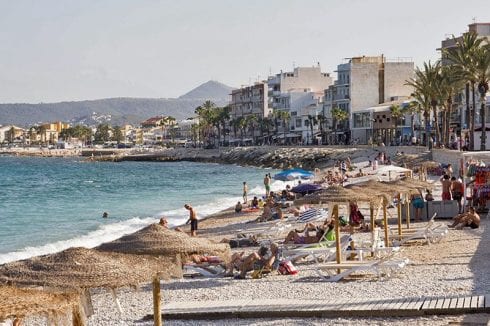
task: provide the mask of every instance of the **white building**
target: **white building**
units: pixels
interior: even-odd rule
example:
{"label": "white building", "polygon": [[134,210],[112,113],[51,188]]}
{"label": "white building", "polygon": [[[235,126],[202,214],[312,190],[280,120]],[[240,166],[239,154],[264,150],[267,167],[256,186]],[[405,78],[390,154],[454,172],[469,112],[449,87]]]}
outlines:
{"label": "white building", "polygon": [[347,141],[359,138],[360,142],[367,142],[366,135],[357,132],[353,126],[353,115],[354,113],[379,104],[392,101],[403,97],[408,98],[413,91],[412,87],[406,85],[406,81],[410,79],[414,76],[414,63],[410,60],[399,59],[393,60],[387,60],[382,54],[381,56],[371,57],[364,56],[350,58],[347,63],[338,65],[337,73],[338,77],[334,84],[325,91],[324,100],[324,114],[331,123],[332,119],[331,113],[332,109],[336,107],[348,113],[349,117],[349,121],[342,124],[340,133],[344,141]]}
{"label": "white building", "polygon": [[[290,116],[290,120],[285,127],[282,121],[277,121],[278,125],[282,128],[283,134],[276,137],[284,138],[284,134],[289,138],[296,142],[300,140],[304,143],[311,143],[313,137],[310,126],[310,117],[316,117],[312,120],[317,121],[316,116],[321,110],[323,105],[318,104],[322,102],[324,90],[332,84],[332,79],[328,73],[322,72],[319,64],[315,67],[297,67],[291,72],[282,72],[268,78],[269,96],[269,109],[289,112]],[[314,124],[313,134],[318,133],[318,124]]]}

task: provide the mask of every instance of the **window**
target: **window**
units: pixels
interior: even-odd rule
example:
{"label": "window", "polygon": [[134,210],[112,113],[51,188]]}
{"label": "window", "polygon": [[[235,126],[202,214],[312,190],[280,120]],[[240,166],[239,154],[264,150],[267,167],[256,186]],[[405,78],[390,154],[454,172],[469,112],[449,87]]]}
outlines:
{"label": "window", "polygon": [[295,127],[300,128],[302,125],[302,120],[300,119],[296,119],[295,122]]}

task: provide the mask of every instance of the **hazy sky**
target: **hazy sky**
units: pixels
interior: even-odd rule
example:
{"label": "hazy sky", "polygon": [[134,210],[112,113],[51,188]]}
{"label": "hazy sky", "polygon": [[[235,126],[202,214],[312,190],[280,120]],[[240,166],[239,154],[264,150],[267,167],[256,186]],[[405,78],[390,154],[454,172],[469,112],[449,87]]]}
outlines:
{"label": "hazy sky", "polygon": [[332,72],[344,58],[360,55],[378,55],[383,53],[387,58],[410,57],[418,64],[438,58],[437,48],[443,38],[452,34],[460,35],[475,18],[477,22],[490,22],[490,0],[463,1],[443,0],[297,0],[250,0],[244,1],[222,0],[176,0],[168,1],[146,0],[41,0],[0,0],[0,102],[27,102],[31,103],[118,97],[178,97],[194,87],[211,79],[236,87],[266,78],[268,74],[291,69],[295,66],[310,66],[320,61],[323,71]]}

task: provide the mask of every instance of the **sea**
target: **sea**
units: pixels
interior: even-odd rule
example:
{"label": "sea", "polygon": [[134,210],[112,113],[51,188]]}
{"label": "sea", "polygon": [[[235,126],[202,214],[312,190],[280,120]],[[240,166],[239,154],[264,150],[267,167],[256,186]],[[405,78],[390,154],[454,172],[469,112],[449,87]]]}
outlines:
{"label": "sea", "polygon": [[[234,205],[242,199],[243,181],[249,185],[249,196],[263,196],[266,192],[262,181],[266,173],[275,174],[277,170],[228,165],[188,162],[87,162],[80,158],[48,158],[0,156],[0,264],[26,258],[60,251],[70,247],[82,246],[90,248],[133,232],[159,220],[164,215],[172,225],[179,225],[187,221],[188,213],[182,206],[188,202],[196,209],[198,217],[202,218]],[[281,189],[286,184],[275,180],[270,187],[274,190]],[[104,212],[108,212],[109,218],[101,218]]]}

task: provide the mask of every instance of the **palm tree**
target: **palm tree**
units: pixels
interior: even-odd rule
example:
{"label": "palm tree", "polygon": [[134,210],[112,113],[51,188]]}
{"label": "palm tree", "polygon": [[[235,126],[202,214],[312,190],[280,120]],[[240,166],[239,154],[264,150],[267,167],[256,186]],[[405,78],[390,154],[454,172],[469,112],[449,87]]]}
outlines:
{"label": "palm tree", "polygon": [[404,113],[404,112],[401,106],[397,104],[394,104],[389,107],[391,114],[391,116],[394,120],[394,127],[395,131],[394,133],[395,141],[395,145],[397,145],[396,139],[398,139],[398,125],[399,119],[403,117]]}
{"label": "palm tree", "polygon": [[332,116],[333,124],[334,140],[334,144],[337,144],[337,139],[336,135],[337,131],[338,123],[348,119],[348,113],[345,111],[337,107],[333,107],[331,112]]}
{"label": "palm tree", "polygon": [[452,113],[453,102],[453,98],[458,92],[462,90],[463,86],[462,80],[459,68],[453,65],[448,66],[442,66],[439,76],[439,82],[437,83],[439,94],[439,100],[443,108],[444,108],[443,113],[444,117],[443,122],[443,143],[449,146],[449,132]]}
{"label": "palm tree", "polygon": [[323,127],[327,120],[325,116],[322,114],[318,114],[317,118],[319,126],[321,138],[321,144],[318,145],[323,145],[324,141],[324,129]]}
{"label": "palm tree", "polygon": [[[477,33],[471,32],[463,34],[463,35],[459,41],[453,35],[453,38],[456,42],[456,47],[451,49],[444,49],[443,52],[447,59],[451,61],[460,71],[463,78],[467,81],[466,96],[466,105],[469,115],[470,149],[474,150],[474,140],[475,118],[476,101],[475,98],[475,85],[478,81],[478,77],[476,71],[476,53],[481,46],[484,39],[478,37]],[[472,109],[470,109],[469,100],[469,91],[470,85],[472,92]]]}
{"label": "palm tree", "polygon": [[218,122],[219,120],[218,127],[219,130],[219,125],[220,123],[222,127],[223,141],[223,145],[226,141],[226,125],[227,123],[230,119],[230,114],[231,108],[230,106],[227,106],[219,108],[218,113]]}
{"label": "palm tree", "polygon": [[314,143],[313,138],[314,140],[313,133],[313,127],[318,124],[318,121],[315,116],[309,115],[308,114],[309,128],[310,126],[311,136],[311,143],[312,145]]}
{"label": "palm tree", "polygon": [[254,145],[255,143],[255,129],[257,125],[258,120],[257,116],[252,114],[246,117],[246,125],[247,125],[249,130],[251,133],[252,141]]}
{"label": "palm tree", "polygon": [[478,48],[475,54],[475,75],[477,78],[478,85],[478,89],[480,96],[480,117],[482,126],[481,145],[480,150],[482,151],[486,150],[486,116],[485,112],[486,100],[486,94],[489,90],[490,70],[490,44],[486,44]]}
{"label": "palm tree", "polygon": [[430,136],[430,126],[429,119],[429,109],[432,108],[434,120],[434,126],[436,134],[436,141],[439,142],[439,130],[437,114],[439,88],[438,84],[440,81],[439,75],[441,68],[440,63],[436,62],[433,66],[430,61],[428,63],[424,63],[423,71],[418,66],[415,72],[415,77],[406,82],[406,84],[413,87],[415,96],[423,106],[424,110],[424,116],[426,123],[426,132],[427,140]]}
{"label": "palm tree", "polygon": [[422,110],[422,108],[419,102],[415,100],[411,100],[405,108],[405,111],[410,114],[411,118],[411,137],[412,139],[415,135],[415,114],[420,113]]}
{"label": "palm tree", "polygon": [[237,126],[239,130],[240,128],[241,141],[243,145],[244,135],[244,131],[247,126],[247,119],[243,116],[241,116],[237,118]]}

